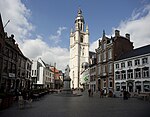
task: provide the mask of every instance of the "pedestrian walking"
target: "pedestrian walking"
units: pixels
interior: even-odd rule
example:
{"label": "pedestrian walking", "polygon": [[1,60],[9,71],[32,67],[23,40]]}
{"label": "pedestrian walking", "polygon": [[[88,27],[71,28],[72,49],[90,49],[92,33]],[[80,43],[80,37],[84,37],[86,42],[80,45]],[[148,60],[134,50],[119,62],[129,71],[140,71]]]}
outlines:
{"label": "pedestrian walking", "polygon": [[91,89],[88,89],[88,94],[90,98],[91,95]]}
{"label": "pedestrian walking", "polygon": [[24,107],[24,100],[21,92],[19,92],[18,101],[19,109],[25,108]]}
{"label": "pedestrian walking", "polygon": [[103,92],[104,92],[101,88],[100,90],[100,98],[103,98]]}
{"label": "pedestrian walking", "polygon": [[28,90],[27,95],[25,102],[27,104],[31,107],[32,107],[32,97],[31,99],[32,95],[32,93],[33,92],[29,91]]}
{"label": "pedestrian walking", "polygon": [[126,90],[123,90],[123,99],[126,100],[128,99],[128,94]]}

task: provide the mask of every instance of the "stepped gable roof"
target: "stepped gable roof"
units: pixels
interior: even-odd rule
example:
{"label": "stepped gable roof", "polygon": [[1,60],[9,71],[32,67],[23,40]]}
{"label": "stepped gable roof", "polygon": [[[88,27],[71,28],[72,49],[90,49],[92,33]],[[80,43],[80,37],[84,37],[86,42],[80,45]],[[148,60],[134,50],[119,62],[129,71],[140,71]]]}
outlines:
{"label": "stepped gable roof", "polygon": [[150,53],[150,43],[149,45],[143,46],[139,48],[137,48],[126,53],[120,56],[117,60],[119,60],[133,57],[142,55]]}

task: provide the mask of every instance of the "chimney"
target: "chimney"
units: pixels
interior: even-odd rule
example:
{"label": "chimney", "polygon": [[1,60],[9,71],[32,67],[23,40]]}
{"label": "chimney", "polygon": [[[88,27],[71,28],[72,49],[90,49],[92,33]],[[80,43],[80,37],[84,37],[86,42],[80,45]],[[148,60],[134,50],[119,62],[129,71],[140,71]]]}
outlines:
{"label": "chimney", "polygon": [[12,33],[11,35],[11,39],[14,39],[14,35]]}
{"label": "chimney", "polygon": [[10,37],[9,37],[11,40],[14,45],[15,43],[14,35],[12,33]]}
{"label": "chimney", "polygon": [[126,33],[125,36],[126,38],[130,40],[130,34]]}
{"label": "chimney", "polygon": [[115,30],[115,37],[119,37],[120,35],[120,31],[119,30]]}

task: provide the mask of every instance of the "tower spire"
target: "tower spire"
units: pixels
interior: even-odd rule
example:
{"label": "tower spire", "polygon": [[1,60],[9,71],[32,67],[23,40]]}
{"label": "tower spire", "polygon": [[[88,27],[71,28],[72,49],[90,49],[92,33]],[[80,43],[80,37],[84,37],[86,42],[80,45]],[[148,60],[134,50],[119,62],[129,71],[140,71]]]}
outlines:
{"label": "tower spire", "polygon": [[78,11],[78,15],[79,17],[82,13],[82,11],[79,6]]}
{"label": "tower spire", "polygon": [[103,37],[105,37],[105,30],[103,30]]}

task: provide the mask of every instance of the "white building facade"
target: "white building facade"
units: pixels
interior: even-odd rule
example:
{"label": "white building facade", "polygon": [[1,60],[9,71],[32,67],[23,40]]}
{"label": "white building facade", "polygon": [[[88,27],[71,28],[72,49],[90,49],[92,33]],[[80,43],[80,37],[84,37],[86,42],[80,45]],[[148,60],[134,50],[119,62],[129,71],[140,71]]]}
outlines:
{"label": "white building facade", "polygon": [[38,86],[46,88],[53,88],[54,86],[54,73],[49,69],[51,68],[47,67],[45,63],[40,59],[36,60],[38,61],[32,61],[32,70],[31,74],[32,80],[35,86]]}
{"label": "white building facade", "polygon": [[85,26],[84,17],[82,16],[82,12],[79,8],[78,13],[78,14],[75,20],[75,27],[74,31],[72,30],[71,29],[70,38],[70,64],[69,62],[70,70],[71,86],[71,88],[83,88],[80,84],[81,75],[82,63],[87,62],[88,64],[89,60],[89,32],[88,27],[87,25],[85,30]]}
{"label": "white building facade", "polygon": [[114,85],[115,91],[120,91],[124,89],[130,92],[149,92],[150,90],[150,45],[146,46],[144,46],[140,48],[135,49],[132,51],[128,53],[123,55],[119,60],[115,61],[114,66],[114,76],[115,80]]}

